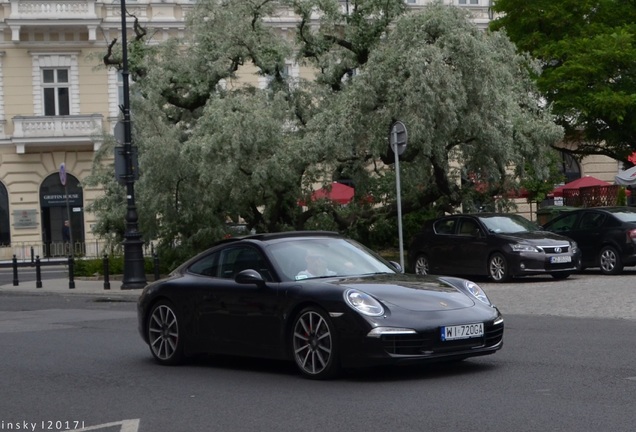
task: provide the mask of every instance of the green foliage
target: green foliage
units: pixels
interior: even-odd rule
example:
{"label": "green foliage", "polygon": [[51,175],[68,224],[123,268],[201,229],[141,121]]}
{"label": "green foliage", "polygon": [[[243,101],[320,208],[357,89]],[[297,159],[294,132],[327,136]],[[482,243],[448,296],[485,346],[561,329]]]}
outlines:
{"label": "green foliage", "polygon": [[617,192],[616,205],[620,206],[624,206],[627,205],[627,197],[626,190],[624,187],[620,187]]}
{"label": "green foliage", "polygon": [[604,154],[623,161],[636,149],[636,82],[636,3],[632,1],[614,0],[496,0],[492,9],[501,15],[490,24],[492,30],[503,30],[520,49],[529,53],[541,60],[543,72],[536,77],[539,89],[551,105],[557,121],[565,128],[567,140],[577,143],[579,154]]}
{"label": "green foliage", "polygon": [[[479,31],[461,9],[435,4],[406,15],[404,0],[358,0],[350,3],[350,15],[343,14],[342,3],[336,0],[287,0],[264,2],[200,0],[189,17],[187,37],[152,46],[136,45],[131,67],[135,78],[133,97],[134,140],[139,149],[141,178],[136,184],[140,229],[147,238],[161,239],[156,249],[169,268],[230,233],[226,224],[242,221],[257,232],[302,229],[337,230],[374,246],[397,245],[396,177],[393,154],[388,147],[388,129],[397,118],[405,122],[409,131],[409,147],[400,162],[402,211],[409,236],[424,216],[455,210],[469,192],[458,185],[463,172],[478,172],[489,184],[490,197],[517,186],[517,179],[526,172],[510,170],[530,160],[537,168],[529,172],[545,180],[546,150],[563,136],[538,97],[528,70],[539,70],[529,57],[518,54],[504,34]],[[95,182],[107,185],[105,198],[97,200],[93,208],[101,221],[97,232],[119,239],[125,207],[122,188],[96,166]],[[330,184],[333,179],[351,179],[357,191],[353,202],[346,206],[309,199],[316,184]],[[284,36],[263,18],[281,7],[293,7],[301,21]],[[235,82],[240,65],[252,64],[269,83],[265,89]],[[311,81],[283,74],[289,60],[316,73]],[[320,16],[320,27],[311,26],[310,16]]]}
{"label": "green foliage", "polygon": [[[74,261],[74,276],[83,277],[104,276],[104,264],[103,259],[78,259]],[[108,267],[109,275],[122,275],[124,271],[124,257],[120,255],[108,257]],[[147,256],[144,261],[144,270],[147,275],[154,274],[154,260]],[[166,274],[170,271],[166,266],[162,266],[160,262],[160,274]]]}

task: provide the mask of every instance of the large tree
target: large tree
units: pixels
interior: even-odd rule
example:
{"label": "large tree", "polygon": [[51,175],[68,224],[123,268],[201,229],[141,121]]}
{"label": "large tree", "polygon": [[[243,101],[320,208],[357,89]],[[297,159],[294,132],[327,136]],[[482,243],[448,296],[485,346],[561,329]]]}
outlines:
{"label": "large tree", "polygon": [[[398,118],[409,128],[409,144],[401,166],[404,214],[430,209],[451,210],[462,204],[476,184],[489,186],[488,195],[500,195],[514,190],[516,181],[525,175],[521,167],[532,165],[531,173],[540,180],[548,175],[546,153],[561,136],[561,131],[552,121],[535,92],[528,70],[536,66],[529,57],[519,55],[504,34],[480,32],[460,9],[436,4],[406,15],[403,0],[350,0],[348,16],[338,0],[228,1],[199,1],[188,23],[188,37],[156,46],[132,45],[134,140],[140,151],[141,178],[137,185],[142,232],[171,244],[178,241],[196,251],[222,234],[226,220],[242,217],[250,228],[265,231],[325,227],[353,233],[366,240],[396,215],[394,158],[388,147],[388,127]],[[315,182],[329,183],[335,177],[351,179],[356,186],[356,199],[347,207],[308,198]],[[266,21],[284,7],[292,8],[300,19],[292,37],[284,37]],[[316,72],[312,81],[286,76],[284,64],[292,58]],[[269,83],[265,90],[249,86],[241,74],[247,66],[254,66]],[[310,17],[320,15],[320,26],[313,26]]]}
{"label": "large tree", "polygon": [[541,92],[552,105],[558,122],[565,128],[566,140],[576,145],[576,151],[581,154],[603,154],[624,162],[630,154],[636,150],[636,0],[495,0],[493,8],[499,15],[491,24],[492,30],[504,30],[513,42],[522,50],[541,60],[543,69],[536,81]]}

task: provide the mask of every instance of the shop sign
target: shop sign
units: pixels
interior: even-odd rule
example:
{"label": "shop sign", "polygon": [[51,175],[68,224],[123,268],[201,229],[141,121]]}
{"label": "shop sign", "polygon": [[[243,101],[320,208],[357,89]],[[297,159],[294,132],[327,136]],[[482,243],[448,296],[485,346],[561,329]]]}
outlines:
{"label": "shop sign", "polygon": [[46,193],[41,196],[41,207],[50,207],[65,206],[67,203],[67,195],[69,205],[74,206],[82,206],[82,200],[83,198],[81,193],[70,193],[66,194],[62,193]]}

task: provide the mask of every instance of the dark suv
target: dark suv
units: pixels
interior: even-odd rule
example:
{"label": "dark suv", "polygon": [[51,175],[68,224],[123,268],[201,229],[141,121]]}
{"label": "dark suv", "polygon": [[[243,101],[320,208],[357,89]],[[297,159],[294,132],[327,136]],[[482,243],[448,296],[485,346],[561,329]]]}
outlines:
{"label": "dark suv", "polygon": [[603,274],[620,274],[625,266],[636,266],[636,208],[623,207],[605,207],[585,208],[566,213],[553,219],[544,225],[544,229],[564,235],[576,241],[582,252],[582,268],[589,267],[599,267]]}

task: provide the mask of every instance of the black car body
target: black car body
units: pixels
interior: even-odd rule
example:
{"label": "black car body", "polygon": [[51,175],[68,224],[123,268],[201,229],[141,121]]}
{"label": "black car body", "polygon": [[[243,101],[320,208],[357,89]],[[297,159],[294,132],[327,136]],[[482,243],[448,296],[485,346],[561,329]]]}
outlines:
{"label": "black car body", "polygon": [[582,253],[582,267],[599,267],[604,274],[620,274],[625,266],[636,266],[636,209],[631,207],[618,206],[616,207],[596,207],[579,209],[557,217],[544,225],[544,229],[567,236],[577,242]]}
{"label": "black car body", "polygon": [[[394,266],[357,243],[333,233],[319,232],[294,232],[256,235],[224,241],[180,266],[169,278],[152,283],[144,289],[138,302],[139,331],[157,361],[163,364],[177,364],[188,356],[199,353],[212,353],[293,360],[306,377],[319,379],[331,377],[341,368],[407,362],[453,360],[494,353],[502,347],[504,326],[501,314],[476,284],[460,278],[404,275]],[[306,253],[321,253],[329,269],[328,276],[308,276],[303,271]]]}
{"label": "black car body", "polygon": [[522,216],[512,214],[490,213],[479,213],[475,214],[458,214],[444,217],[429,221],[411,243],[408,252],[409,267],[417,274],[485,275],[497,282],[507,281],[514,277],[542,274],[549,274],[556,278],[565,278],[579,269],[580,252],[575,242],[563,236],[545,231]]}

